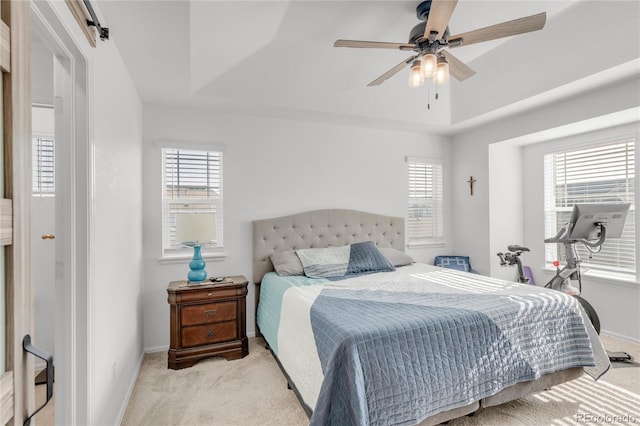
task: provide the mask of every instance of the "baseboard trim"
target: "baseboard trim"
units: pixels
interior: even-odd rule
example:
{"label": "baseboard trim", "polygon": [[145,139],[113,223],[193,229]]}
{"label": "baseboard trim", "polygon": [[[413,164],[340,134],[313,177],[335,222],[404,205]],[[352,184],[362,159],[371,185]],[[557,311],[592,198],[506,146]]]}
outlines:
{"label": "baseboard trim", "polygon": [[640,344],[640,339],[635,338],[624,335],[607,330],[602,329],[604,330],[601,330],[601,334],[606,335],[623,340],[631,342],[631,343]]}
{"label": "baseboard trim", "polygon": [[140,373],[142,364],[144,360],[145,352],[143,351],[140,356],[135,370],[135,374],[133,374],[127,392],[126,396],[120,410],[119,410],[117,423],[119,426],[122,422],[131,397],[133,393],[137,379]]}
{"label": "baseboard trim", "polygon": [[148,354],[161,352],[168,351],[169,347],[168,345],[164,346],[160,346],[145,348],[144,351],[145,354]]}

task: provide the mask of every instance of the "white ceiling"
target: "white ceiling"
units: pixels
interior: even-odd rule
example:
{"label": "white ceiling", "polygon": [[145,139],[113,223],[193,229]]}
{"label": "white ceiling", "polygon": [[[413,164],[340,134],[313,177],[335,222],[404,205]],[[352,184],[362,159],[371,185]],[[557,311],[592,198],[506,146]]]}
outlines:
{"label": "white ceiling", "polygon": [[[378,87],[366,87],[367,83],[409,56],[407,52],[385,50],[334,48],[333,43],[337,38],[379,41],[407,42],[409,31],[418,21],[415,14],[416,1],[160,1],[156,0],[132,1],[94,0],[111,33],[111,42],[116,44],[144,102],[199,107],[203,106],[247,114],[372,125],[443,132],[463,123],[452,123],[453,110],[464,104],[464,88],[469,80],[441,88],[438,102],[430,92],[431,109],[427,110],[428,95],[426,89],[412,89],[407,86],[408,71],[404,70]],[[472,67],[488,57],[495,68],[520,59],[500,53],[517,51],[517,44],[540,45],[549,42],[544,33],[553,34],[553,22],[564,23],[555,33],[562,33],[576,6],[596,1],[504,1],[460,0],[450,22],[450,31],[454,34],[545,11],[548,25],[541,31],[455,49],[451,52]],[[500,86],[500,76],[484,70],[473,77],[475,84]],[[523,99],[510,99],[499,109],[508,111],[508,105]],[[594,28],[582,28],[576,38],[589,31]],[[572,36],[572,31],[564,31],[563,38]],[[531,81],[523,78],[522,85]]]}

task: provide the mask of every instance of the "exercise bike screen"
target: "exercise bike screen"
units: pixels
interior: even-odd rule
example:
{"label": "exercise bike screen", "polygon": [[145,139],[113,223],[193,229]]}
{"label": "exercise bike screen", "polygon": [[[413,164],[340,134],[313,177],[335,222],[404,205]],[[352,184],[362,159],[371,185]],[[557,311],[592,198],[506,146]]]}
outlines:
{"label": "exercise bike screen", "polygon": [[575,240],[579,239],[592,240],[598,238],[599,224],[603,224],[606,228],[606,238],[620,238],[622,233],[628,212],[630,207],[630,203],[608,203],[606,204],[578,204],[574,205],[569,223],[572,224],[571,231],[569,238]]}

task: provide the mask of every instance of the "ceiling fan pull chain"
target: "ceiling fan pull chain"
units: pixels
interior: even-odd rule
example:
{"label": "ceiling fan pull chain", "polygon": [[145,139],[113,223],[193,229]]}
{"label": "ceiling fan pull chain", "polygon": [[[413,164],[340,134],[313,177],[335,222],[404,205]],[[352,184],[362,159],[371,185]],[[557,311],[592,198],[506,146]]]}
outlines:
{"label": "ceiling fan pull chain", "polygon": [[427,109],[430,110],[430,86],[431,85],[427,84],[427,96],[428,94],[427,101]]}
{"label": "ceiling fan pull chain", "polygon": [[436,79],[435,83],[436,91],[435,95],[435,99],[437,100],[439,99],[438,88],[438,83]]}

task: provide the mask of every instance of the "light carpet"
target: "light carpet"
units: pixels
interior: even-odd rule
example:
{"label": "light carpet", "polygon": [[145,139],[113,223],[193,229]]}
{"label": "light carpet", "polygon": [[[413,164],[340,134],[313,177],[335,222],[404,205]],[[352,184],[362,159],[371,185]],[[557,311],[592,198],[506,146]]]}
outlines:
{"label": "light carpet", "polygon": [[[243,359],[230,361],[220,358],[206,359],[189,368],[181,370],[167,370],[167,352],[147,354],[121,425],[308,425],[308,419],[293,392],[287,388],[286,381],[275,361],[260,339],[252,338],[250,342],[250,354]],[[640,368],[611,369],[598,383],[587,376],[503,405],[482,410],[470,417],[465,417],[449,422],[450,426],[487,425],[571,425],[575,424],[604,425],[640,424]],[[631,352],[638,353],[637,345],[632,345]],[[614,350],[625,350],[617,346]]]}

